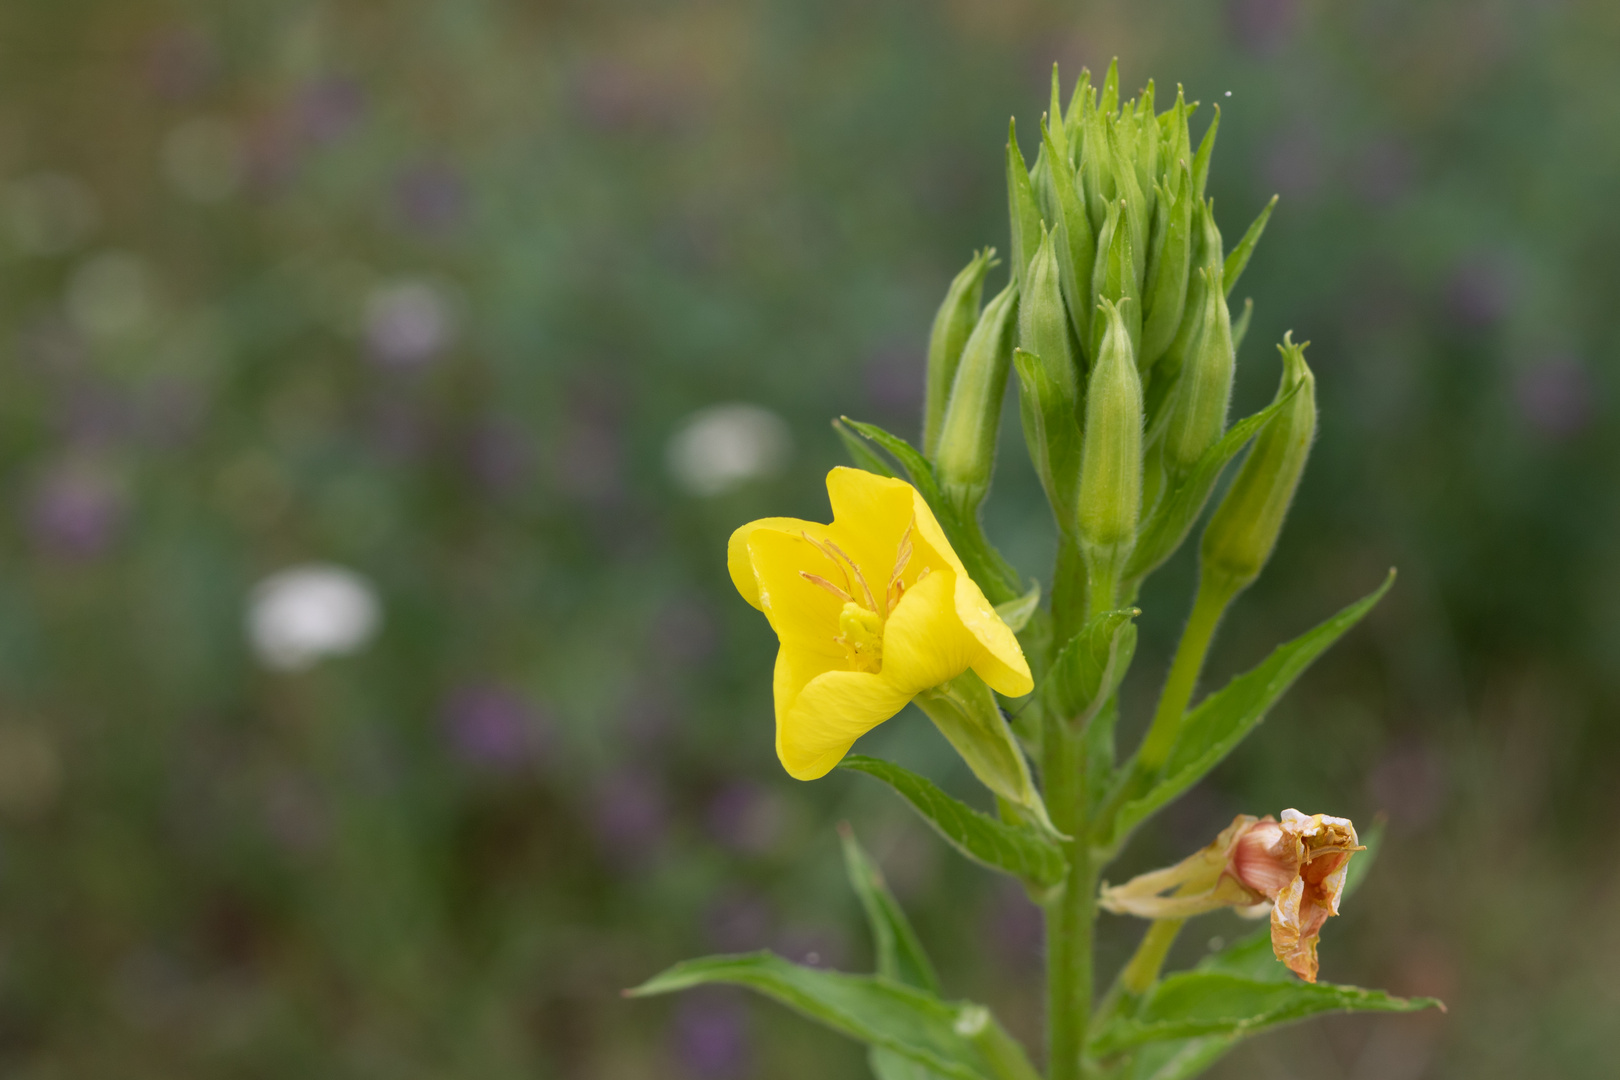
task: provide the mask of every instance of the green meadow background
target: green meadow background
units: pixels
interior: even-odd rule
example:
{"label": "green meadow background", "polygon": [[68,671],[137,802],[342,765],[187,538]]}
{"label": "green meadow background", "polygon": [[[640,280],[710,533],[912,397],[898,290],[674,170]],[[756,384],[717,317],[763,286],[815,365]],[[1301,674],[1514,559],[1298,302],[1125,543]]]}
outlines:
{"label": "green meadow background", "polygon": [[[1283,331],[1310,340],[1322,417],[1313,461],[1273,565],[1234,609],[1209,671],[1217,683],[1376,584],[1393,564],[1401,579],[1381,608],[1304,678],[1254,739],[1135,843],[1115,877],[1186,855],[1238,813],[1327,812],[1389,823],[1375,872],[1324,935],[1324,977],[1445,998],[1450,1014],[1328,1019],[1252,1042],[1213,1075],[1370,1080],[1611,1077],[1620,1054],[1620,785],[1620,428],[1620,7],[1609,0],[1222,0],[1218,2],[491,0],[14,0],[0,8],[0,1071],[13,1078],[733,1079],[862,1076],[862,1051],[770,1005],[722,992],[630,1003],[617,992],[685,955],[768,947],[806,962],[864,970],[871,948],[841,871],[834,824],[850,819],[913,914],[952,995],[987,1001],[1023,1036],[1039,1031],[1040,919],[1019,891],[960,861],[875,783],[853,774],[792,782],[772,756],[769,630],[728,584],[722,550],[732,527],[767,513],[825,517],[822,476],[842,455],[827,421],[843,412],[916,437],[927,326],[946,285],[977,245],[1007,246],[1001,151],[1010,114],[1032,147],[1054,60],[1069,81],[1119,55],[1126,88],[1185,89],[1224,117],[1209,191],[1230,237],[1276,192],[1282,201],[1239,290],[1258,304],[1239,364],[1238,410],[1270,398]],[[289,670],[253,647],[244,623],[257,582],[303,563],[337,564],[369,581],[381,616],[364,647]],[[777,452],[735,483],[705,486],[671,465],[671,441],[696,411],[724,402],[762,407]],[[1050,526],[1013,430],[989,510],[991,532],[1027,574],[1045,575]],[[1188,602],[1193,567],[1182,557],[1142,597],[1144,641],[1124,705],[1140,723]],[[971,777],[912,710],[865,740],[975,798]],[[1212,916],[1183,937],[1177,963],[1244,929]],[[1139,927],[1104,916],[1103,957],[1122,958]]]}

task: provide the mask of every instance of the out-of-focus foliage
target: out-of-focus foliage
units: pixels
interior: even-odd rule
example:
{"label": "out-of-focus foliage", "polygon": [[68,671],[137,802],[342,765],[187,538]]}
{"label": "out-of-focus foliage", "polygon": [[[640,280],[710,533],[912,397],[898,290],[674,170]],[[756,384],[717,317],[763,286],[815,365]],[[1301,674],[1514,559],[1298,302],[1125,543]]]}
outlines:
{"label": "out-of-focus foliage", "polygon": [[[809,787],[783,777],[770,752],[769,633],[726,584],[721,552],[730,527],[768,512],[819,516],[819,477],[842,451],[826,420],[846,412],[916,436],[929,320],[947,282],[978,245],[1006,245],[1000,148],[1008,115],[1043,94],[1052,61],[1098,69],[1118,53],[1128,88],[1153,78],[1223,110],[1220,164],[1209,184],[1228,233],[1283,196],[1238,293],[1259,298],[1237,393],[1243,413],[1269,397],[1281,331],[1313,341],[1321,434],[1283,545],[1211,660],[1216,682],[1401,566],[1389,602],[1279,708],[1270,729],[1137,843],[1142,867],[1187,853],[1214,815],[1298,806],[1391,821],[1378,869],[1338,927],[1325,976],[1447,998],[1452,1013],[1302,1029],[1252,1043],[1219,1076],[1305,1059],[1323,1077],[1605,1077],[1616,1056],[1619,875],[1605,845],[1620,812],[1609,777],[1620,762],[1620,450],[1614,424],[1620,266],[1620,9],[1606,0],[1093,3],[265,3],[26,2],[0,9],[0,1067],[15,1077],[709,1077],[859,1075],[856,1047],[730,995],[626,1004],[616,993],[683,954],[761,948],[853,968],[870,947],[843,882],[832,824],[859,802],[868,843],[940,965],[946,995],[979,988],[1021,1034],[1034,1030],[1035,909],[956,859],[871,783],[840,773]],[[1191,566],[1179,561],[1143,597],[1143,679],[1161,670]],[[288,648],[299,617],[247,611],[289,581],[322,581],[323,642]],[[949,774],[951,753],[913,711],[869,737],[886,754]],[[993,519],[1045,524],[1034,477],[1006,468]],[[1028,571],[1047,556],[1011,529],[995,539]],[[1104,924],[1119,955],[1136,928]]]}

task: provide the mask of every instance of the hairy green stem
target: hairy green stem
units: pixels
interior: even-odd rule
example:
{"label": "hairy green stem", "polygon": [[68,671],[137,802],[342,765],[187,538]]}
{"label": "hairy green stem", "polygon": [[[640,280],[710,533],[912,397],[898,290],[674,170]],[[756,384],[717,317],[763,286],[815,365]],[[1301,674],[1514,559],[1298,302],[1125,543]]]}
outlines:
{"label": "hairy green stem", "polygon": [[1053,575],[1052,598],[1053,631],[1051,649],[1054,656],[1083,627],[1086,614],[1088,592],[1087,569],[1078,544],[1068,536],[1060,535],[1058,551]]}
{"label": "hairy green stem", "polygon": [[1190,617],[1179,643],[1151,725],[1139,751],[1138,764],[1142,771],[1153,774],[1164,765],[1179,735],[1181,722],[1194,693],[1211,642],[1220,620],[1237,591],[1229,580],[1202,574]]}
{"label": "hairy green stem", "polygon": [[1048,808],[1058,829],[1072,838],[1063,845],[1071,868],[1063,885],[1046,907],[1048,1074],[1051,1080],[1079,1080],[1084,1075],[1082,1060],[1091,1008],[1095,873],[1091,864],[1084,784],[1085,768],[1083,740],[1061,716],[1049,719],[1043,743],[1043,770]]}
{"label": "hairy green stem", "polygon": [[1137,997],[1146,992],[1157,980],[1169,950],[1185,923],[1185,919],[1165,919],[1152,921],[1131,959],[1120,974],[1120,985],[1124,993]]}

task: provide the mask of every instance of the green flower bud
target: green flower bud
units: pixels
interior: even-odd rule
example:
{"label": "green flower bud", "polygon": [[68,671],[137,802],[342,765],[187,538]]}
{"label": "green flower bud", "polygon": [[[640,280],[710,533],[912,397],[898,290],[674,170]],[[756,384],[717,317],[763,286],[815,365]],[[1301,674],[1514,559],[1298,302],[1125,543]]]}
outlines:
{"label": "green flower bud", "polygon": [[1041,239],[1042,222],[1029,172],[1017,143],[1015,121],[1010,121],[1006,160],[1010,224],[1010,247],[1012,259],[1012,273],[1025,295],[1028,295],[1026,277],[1029,264],[1035,254]]}
{"label": "green flower bud", "polygon": [[1095,261],[1095,241],[1076,174],[1063,147],[1057,144],[1056,135],[1043,123],[1043,152],[1048,164],[1052,205],[1048,206],[1048,217],[1056,223],[1053,232],[1055,250],[1058,258],[1062,290],[1076,342],[1089,341],[1092,277]]}
{"label": "green flower bud", "polygon": [[1228,309],[1218,278],[1212,282],[1211,276],[1220,272],[1208,266],[1197,271],[1204,308],[1181,369],[1164,436],[1164,463],[1173,474],[1185,474],[1225,431],[1235,364],[1235,357]]}
{"label": "green flower bud", "polygon": [[1096,111],[1096,94],[1091,84],[1091,74],[1088,68],[1082,68],[1081,76],[1072,92],[1069,105],[1063,115],[1063,121],[1071,166],[1078,170],[1084,151],[1085,127],[1089,113]]}
{"label": "green flower bud", "polygon": [[1088,384],[1079,493],[1078,528],[1082,551],[1095,579],[1115,580],[1133,545],[1140,514],[1142,480],[1143,397],[1140,379],[1126,326],[1117,304],[1104,300],[1100,320],[1108,326]]}
{"label": "green flower bud", "polygon": [[[1131,249],[1131,272],[1133,288],[1131,295],[1140,297],[1149,242],[1148,232],[1152,209],[1139,182],[1135,163],[1135,146],[1126,136],[1134,131],[1134,117],[1128,113],[1120,122],[1107,125],[1116,169],[1115,186],[1123,206],[1123,219],[1128,224]],[[1140,323],[1141,308],[1137,305],[1137,322]]]}
{"label": "green flower bud", "polygon": [[984,279],[989,268],[995,264],[993,247],[976,253],[972,260],[954,279],[934,319],[928,347],[923,441],[925,455],[933,459],[957,367],[970,334],[978,320]]}
{"label": "green flower bud", "polygon": [[1011,281],[987,306],[965,345],[945,413],[935,456],[936,472],[945,496],[963,516],[971,516],[987,494],[992,476],[1003,400],[1012,353],[1012,332],[1017,301],[1017,285]]}
{"label": "green flower bud", "polygon": [[[1097,261],[1093,274],[1094,305],[1106,300],[1123,309],[1120,313],[1130,339],[1131,352],[1134,358],[1140,340],[1141,315],[1131,231],[1128,222],[1127,200],[1121,199],[1111,203],[1097,242]],[[1095,317],[1091,320],[1090,355],[1094,358],[1100,355],[1102,340],[1108,328],[1108,320]]]}
{"label": "green flower bud", "polygon": [[1160,189],[1156,218],[1154,249],[1149,258],[1145,290],[1145,312],[1140,359],[1144,373],[1149,372],[1170,347],[1182,322],[1187,296],[1192,244],[1193,207],[1190,172],[1184,162],[1176,167],[1173,190]]}
{"label": "green flower bud", "polygon": [[1019,332],[1019,348],[1039,356],[1047,367],[1052,378],[1061,383],[1070,396],[1078,396],[1078,375],[1070,339],[1070,327],[1062,296],[1061,273],[1053,237],[1042,228],[1039,245],[1029,265],[1026,281],[1020,292],[1018,328]]}
{"label": "green flower bud", "polygon": [[1284,368],[1276,399],[1294,395],[1281,411],[1262,429],[1225,497],[1215,511],[1203,535],[1201,545],[1201,572],[1217,587],[1234,594],[1256,579],[1272,552],[1304,468],[1315,431],[1316,417],[1313,376],[1302,355],[1307,343],[1294,345],[1289,335],[1280,347]]}

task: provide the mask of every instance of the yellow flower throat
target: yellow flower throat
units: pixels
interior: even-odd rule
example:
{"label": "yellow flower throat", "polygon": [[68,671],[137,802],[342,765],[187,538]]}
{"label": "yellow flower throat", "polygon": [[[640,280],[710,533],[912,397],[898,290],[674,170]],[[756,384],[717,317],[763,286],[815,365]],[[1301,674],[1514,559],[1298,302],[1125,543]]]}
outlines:
{"label": "yellow flower throat", "polygon": [[[832,640],[844,648],[852,670],[877,674],[882,668],[883,634],[887,618],[904,594],[906,587],[901,579],[913,555],[913,518],[899,542],[894,568],[881,595],[874,594],[854,560],[831,540],[818,541],[801,532],[804,539],[826,555],[843,577],[843,588],[822,576],[800,570],[801,576],[845,601],[838,617],[838,633]],[[920,582],[932,569],[925,566],[916,580]]]}

